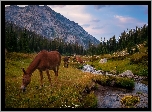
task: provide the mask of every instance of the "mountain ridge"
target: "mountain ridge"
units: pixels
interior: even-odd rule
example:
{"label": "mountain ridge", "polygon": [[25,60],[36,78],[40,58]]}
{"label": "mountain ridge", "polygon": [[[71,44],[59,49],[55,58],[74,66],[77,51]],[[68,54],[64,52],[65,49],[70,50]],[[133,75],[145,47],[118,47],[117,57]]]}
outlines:
{"label": "mountain ridge", "polygon": [[46,5],[42,6],[36,5],[31,5],[23,7],[20,7],[16,5],[11,5],[6,7],[5,8],[5,20],[14,22],[14,23],[31,31],[33,31],[41,35],[52,39],[56,38],[60,38],[64,41],[68,43],[73,43],[73,44],[77,43],[85,48],[88,48],[89,46],[89,42],[90,42],[95,45],[97,45],[101,42],[87,32],[79,25],[73,21],[71,21],[59,13],[56,12]]}

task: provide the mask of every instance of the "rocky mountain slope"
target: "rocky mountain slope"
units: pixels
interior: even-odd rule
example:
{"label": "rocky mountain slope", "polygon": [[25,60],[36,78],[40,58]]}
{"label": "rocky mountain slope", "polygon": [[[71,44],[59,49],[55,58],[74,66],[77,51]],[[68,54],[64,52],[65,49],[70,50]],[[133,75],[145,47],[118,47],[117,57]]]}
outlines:
{"label": "rocky mountain slope", "polygon": [[71,43],[79,43],[77,44],[84,46],[82,47],[88,48],[89,41],[95,45],[99,44],[101,42],[94,37],[86,32],[83,28],[73,21],[71,21],[59,13],[56,12],[49,7],[45,5],[44,6],[32,5],[27,6],[23,7],[20,7],[16,5],[11,5],[6,7],[5,8],[5,20],[10,21],[11,21],[16,24],[29,30],[32,31],[36,32],[36,33],[41,35],[52,39],[55,38],[59,38],[63,39],[63,41]]}

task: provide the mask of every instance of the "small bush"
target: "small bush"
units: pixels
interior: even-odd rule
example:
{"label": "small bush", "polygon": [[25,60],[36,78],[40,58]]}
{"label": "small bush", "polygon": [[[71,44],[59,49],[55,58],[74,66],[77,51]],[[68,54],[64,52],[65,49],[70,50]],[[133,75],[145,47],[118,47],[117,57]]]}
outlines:
{"label": "small bush", "polygon": [[148,54],[142,53],[137,53],[133,54],[130,58],[131,65],[132,64],[137,64],[141,63],[145,65],[148,65]]}
{"label": "small bush", "polygon": [[129,89],[133,89],[135,85],[134,81],[132,79],[128,78],[119,77],[111,76],[107,76],[99,75],[95,77],[92,79],[92,80],[101,85],[106,86],[112,86],[124,88]]}
{"label": "small bush", "polygon": [[143,69],[139,70],[139,75],[142,76],[148,76],[148,68]]}
{"label": "small bush", "polygon": [[80,65],[76,68],[81,69],[83,68],[83,65]]}
{"label": "small bush", "polygon": [[124,105],[125,108],[133,108],[135,104],[137,104],[140,100],[141,99],[137,96],[133,96],[129,95],[130,96],[124,96],[121,100],[121,104]]}
{"label": "small bush", "polygon": [[124,77],[126,78],[121,77],[117,77],[116,80],[115,84],[117,87],[121,87],[129,89],[133,89],[135,85],[134,81],[132,79],[128,78]]}

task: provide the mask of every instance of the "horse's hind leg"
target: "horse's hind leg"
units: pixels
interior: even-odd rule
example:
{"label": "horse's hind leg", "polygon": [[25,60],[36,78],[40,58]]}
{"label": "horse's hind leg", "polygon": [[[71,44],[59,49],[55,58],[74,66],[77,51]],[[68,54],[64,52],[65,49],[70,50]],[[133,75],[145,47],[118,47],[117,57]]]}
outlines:
{"label": "horse's hind leg", "polygon": [[41,87],[43,87],[43,74],[41,70],[39,70],[40,74],[40,79]]}
{"label": "horse's hind leg", "polygon": [[53,69],[53,70],[55,74],[55,83],[57,81],[58,73],[59,66],[58,66]]}
{"label": "horse's hind leg", "polygon": [[52,85],[51,82],[50,73],[49,75],[49,70],[47,68],[46,72],[48,77],[49,83],[50,81],[50,87]]}

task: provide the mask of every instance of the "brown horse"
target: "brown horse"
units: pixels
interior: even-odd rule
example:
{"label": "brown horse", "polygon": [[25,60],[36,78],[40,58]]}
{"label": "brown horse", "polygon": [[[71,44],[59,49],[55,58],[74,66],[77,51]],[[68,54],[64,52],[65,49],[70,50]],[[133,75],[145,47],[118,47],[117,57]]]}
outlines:
{"label": "brown horse", "polygon": [[39,52],[35,58],[31,63],[25,72],[24,68],[22,69],[24,74],[23,75],[23,79],[22,83],[21,88],[23,91],[24,92],[28,84],[30,83],[32,74],[36,69],[38,69],[40,73],[40,78],[41,86],[43,86],[43,81],[42,83],[43,77],[42,71],[46,71],[50,84],[51,86],[51,80],[49,72],[49,70],[53,70],[55,74],[56,78],[55,79],[57,78],[58,74],[59,67],[61,62],[61,56],[59,52],[55,51],[47,52],[49,51],[43,50]]}
{"label": "brown horse", "polygon": [[68,68],[69,60],[69,58],[71,57],[67,56],[63,58],[64,63],[64,67],[67,68]]}
{"label": "brown horse", "polygon": [[76,61],[82,64],[83,62],[83,61],[80,56],[75,55],[73,59],[73,61],[77,60]]}

